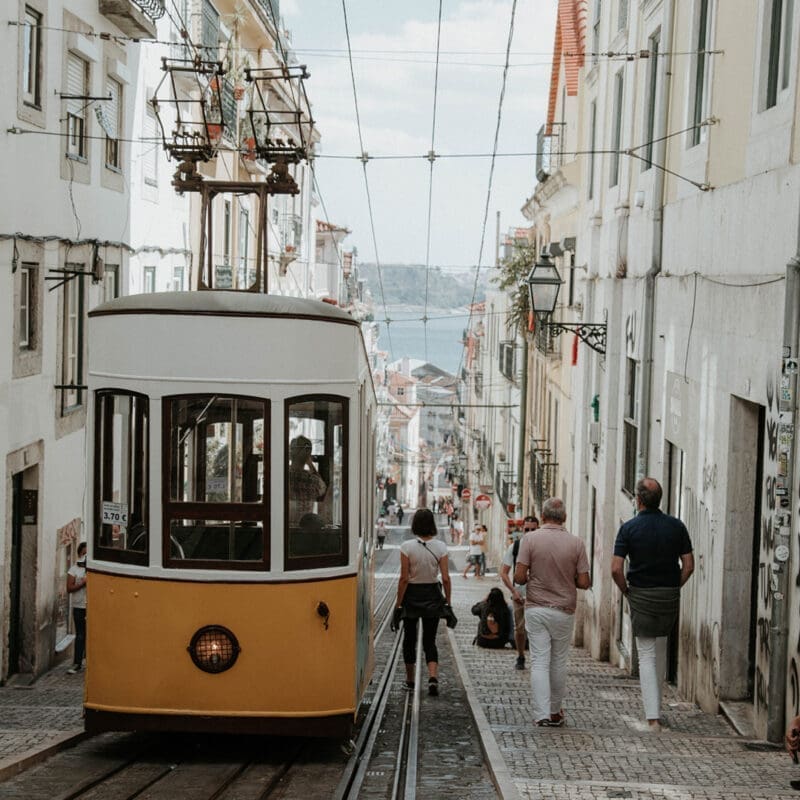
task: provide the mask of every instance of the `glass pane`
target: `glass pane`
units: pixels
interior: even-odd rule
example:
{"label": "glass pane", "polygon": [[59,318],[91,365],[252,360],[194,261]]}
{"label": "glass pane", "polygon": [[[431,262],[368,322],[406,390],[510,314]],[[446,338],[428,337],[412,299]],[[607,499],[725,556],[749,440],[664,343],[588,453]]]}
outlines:
{"label": "glass pane", "polygon": [[344,553],[344,509],[345,495],[344,450],[346,438],[345,401],[317,399],[293,403],[289,406],[287,438],[288,530],[288,558],[340,555]]}
{"label": "glass pane", "polygon": [[264,402],[213,395],[202,395],[174,400],[171,404],[171,461],[170,496],[173,501],[220,503],[258,503],[263,501],[264,485]]}
{"label": "glass pane", "polygon": [[149,450],[148,398],[136,395],[100,393],[97,400],[98,414],[96,456],[99,468],[98,504],[99,524],[97,545],[102,548],[146,554],[148,550],[148,517],[147,513]]}
{"label": "glass pane", "polygon": [[182,559],[218,561],[264,561],[264,550],[263,522],[258,521],[236,521],[183,519],[170,521],[170,558]]}

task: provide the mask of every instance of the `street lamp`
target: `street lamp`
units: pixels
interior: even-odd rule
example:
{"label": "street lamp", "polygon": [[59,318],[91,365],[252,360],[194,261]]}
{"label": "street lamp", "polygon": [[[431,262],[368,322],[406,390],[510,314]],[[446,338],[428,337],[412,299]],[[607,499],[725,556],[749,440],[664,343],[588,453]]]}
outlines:
{"label": "street lamp", "polygon": [[[555,265],[552,261],[549,252],[542,252],[525,280],[528,286],[531,311],[546,319],[552,315],[555,309],[562,280]],[[546,326],[552,335],[556,336],[563,332],[568,331],[576,333],[580,339],[599,354],[604,355],[606,351],[607,323],[568,323],[544,321],[542,324]]]}

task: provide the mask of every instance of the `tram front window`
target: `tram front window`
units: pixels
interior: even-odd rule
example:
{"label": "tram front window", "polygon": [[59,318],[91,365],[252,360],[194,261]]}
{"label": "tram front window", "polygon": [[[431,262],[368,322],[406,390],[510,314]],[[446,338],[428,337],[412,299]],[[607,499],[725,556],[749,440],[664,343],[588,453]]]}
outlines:
{"label": "tram front window", "polygon": [[166,564],[173,566],[214,566],[213,562],[221,562],[218,566],[248,568],[266,567],[268,560],[266,542],[265,453],[267,405],[263,400],[214,394],[165,399],[165,415],[169,422],[169,442],[164,466],[168,473],[168,497],[165,502],[165,528],[170,534],[165,545]]}
{"label": "tram front window", "polygon": [[149,402],[147,397],[132,393],[103,390],[96,392],[95,463],[95,556],[107,560],[146,564],[148,555],[149,422]]}
{"label": "tram front window", "polygon": [[326,566],[347,564],[346,483],[347,400],[343,398],[305,397],[287,401],[286,454],[286,569],[301,569]]}

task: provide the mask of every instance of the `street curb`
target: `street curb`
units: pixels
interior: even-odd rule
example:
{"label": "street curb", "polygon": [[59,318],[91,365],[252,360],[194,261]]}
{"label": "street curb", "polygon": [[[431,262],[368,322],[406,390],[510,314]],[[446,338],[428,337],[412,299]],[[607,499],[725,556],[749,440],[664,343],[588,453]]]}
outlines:
{"label": "street curb", "polygon": [[78,730],[60,735],[41,748],[33,748],[20,754],[8,757],[0,760],[0,783],[45,760],[56,753],[73,746],[89,736],[84,730]]}
{"label": "street curb", "polygon": [[521,800],[517,787],[502,755],[489,723],[478,700],[465,664],[461,656],[453,630],[448,628],[447,632],[451,647],[466,694],[470,713],[477,728],[481,747],[493,782],[502,800]]}

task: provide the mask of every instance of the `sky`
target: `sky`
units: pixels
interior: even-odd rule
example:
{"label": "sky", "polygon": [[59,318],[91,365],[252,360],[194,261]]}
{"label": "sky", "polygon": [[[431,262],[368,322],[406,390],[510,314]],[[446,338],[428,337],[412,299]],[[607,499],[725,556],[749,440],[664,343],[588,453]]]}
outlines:
{"label": "sky", "polygon": [[[414,159],[368,161],[367,169],[375,230],[373,242],[359,143],[341,0],[281,0],[281,13],[299,63],[307,64],[310,75],[306,85],[322,140],[316,167],[319,189],[329,221],[352,230],[344,245],[357,247],[359,261],[459,266],[492,265],[495,257],[496,212],[501,212],[501,230],[527,224],[520,210],[535,185],[534,157],[497,158],[483,248],[481,243],[492,153],[513,0],[443,0],[436,121],[433,128],[433,112],[438,0],[346,0],[364,150],[370,155],[413,155]],[[537,131],[546,118],[557,0],[518,0],[497,153],[535,152]],[[428,207],[431,167],[425,156],[431,149],[432,131],[436,154],[487,154],[482,158],[444,158],[434,161],[433,174],[429,257],[427,253]]]}

